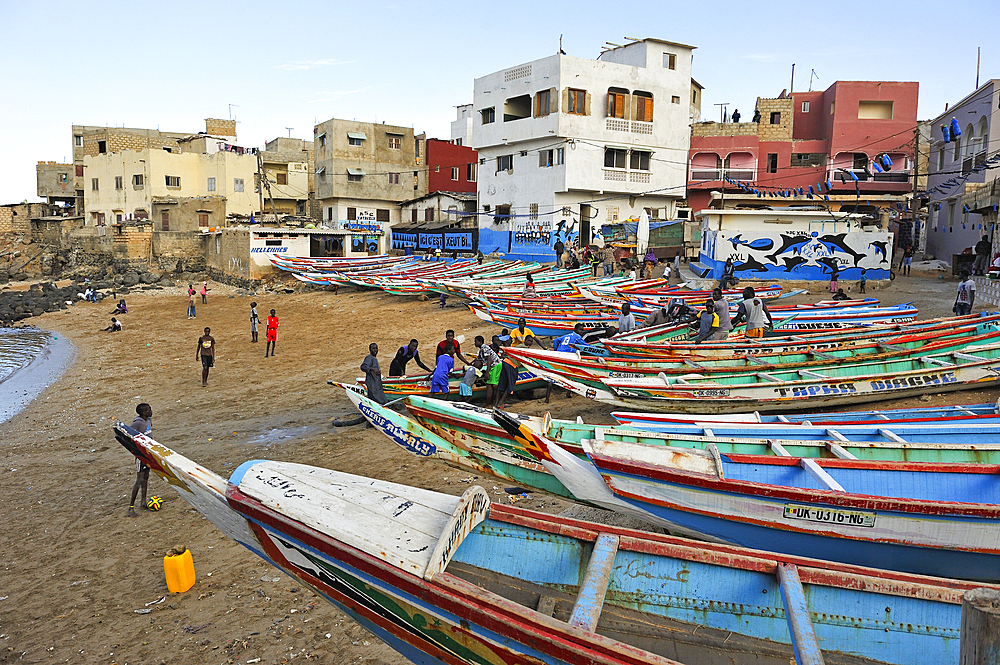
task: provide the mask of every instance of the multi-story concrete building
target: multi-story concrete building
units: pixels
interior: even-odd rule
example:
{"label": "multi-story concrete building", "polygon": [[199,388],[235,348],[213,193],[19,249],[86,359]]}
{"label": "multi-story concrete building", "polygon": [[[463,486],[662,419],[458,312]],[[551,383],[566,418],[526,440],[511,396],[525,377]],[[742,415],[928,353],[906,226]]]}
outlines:
{"label": "multi-story concrete building", "polygon": [[451,123],[451,142],[459,146],[472,146],[473,118],[473,105],[470,104],[456,106],[456,120]]}
{"label": "multi-story concrete building", "polygon": [[75,168],[73,164],[64,164],[51,161],[38,161],[36,168],[37,196],[45,199],[47,204],[58,204],[74,208],[76,204],[76,187]]}
{"label": "multi-story concrete building", "polygon": [[266,214],[310,216],[320,219],[319,208],[315,203],[313,152],[313,142],[296,139],[279,137],[265,144],[265,150],[259,154],[263,171],[267,177],[267,186],[260,190],[262,205],[260,209]]}
{"label": "multi-story concrete building", "polygon": [[653,218],[672,219],[685,191],[685,170],[692,102],[701,103],[691,78],[692,46],[648,38],[607,50],[596,60],[558,54],[493,73],[474,80],[473,147],[479,151],[478,195],[481,214],[479,244],[485,253],[495,249],[513,258],[552,260],[555,240],[591,243],[603,222],[637,218],[645,207]]}
{"label": "multi-story concrete building", "polygon": [[86,175],[85,215],[88,226],[97,226],[136,219],[151,219],[155,231],[193,231],[226,225],[226,215],[249,216],[259,210],[259,195],[254,190],[254,181],[258,168],[256,149],[243,149],[216,137],[196,135],[179,140],[176,150],[149,148],[83,156],[83,164]]}
{"label": "multi-story concrete building", "polygon": [[428,180],[428,192],[452,192],[473,193],[477,192],[478,154],[474,149],[443,140],[431,138],[426,141]]}
{"label": "multi-story concrete building", "polygon": [[365,246],[379,252],[387,250],[389,244],[384,237],[391,226],[400,221],[399,203],[427,194],[426,139],[424,134],[415,134],[412,128],[337,119],[331,119],[314,126],[315,189],[323,226],[331,228],[363,227]]}
{"label": "multi-story concrete building", "polygon": [[[993,238],[992,226],[997,221],[996,198],[989,193],[997,188],[998,169],[996,161],[988,161],[1000,151],[1000,123],[994,121],[995,109],[1000,108],[1000,79],[991,79],[932,121],[932,140],[929,159],[927,191],[929,196],[928,207],[928,228],[926,253],[952,264],[953,256],[974,245],[985,235]],[[961,135],[952,139],[950,133],[953,120],[957,121]],[[949,130],[949,141],[945,142],[942,125]]]}
{"label": "multi-story concrete building", "polygon": [[[688,198],[693,210],[739,204],[796,205],[829,201],[834,211],[872,213],[904,206],[913,190],[914,140],[917,122],[918,83],[907,82],[873,82],[839,81],[824,91],[797,92],[772,99],[758,98],[756,104],[760,122],[753,122],[753,113],[745,113],[739,123],[706,122],[693,124],[689,161]],[[891,160],[891,168],[882,159],[885,155]]]}

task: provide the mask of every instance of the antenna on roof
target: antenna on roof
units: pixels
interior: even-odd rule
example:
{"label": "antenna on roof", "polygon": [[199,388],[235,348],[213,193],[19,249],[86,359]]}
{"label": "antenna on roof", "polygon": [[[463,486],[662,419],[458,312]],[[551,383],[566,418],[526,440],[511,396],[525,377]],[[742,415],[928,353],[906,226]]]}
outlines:
{"label": "antenna on roof", "polygon": [[561,55],[566,55],[566,53],[563,49],[562,42],[563,38],[563,34],[560,34],[559,41],[559,49],[558,53]]}
{"label": "antenna on roof", "polygon": [[809,91],[813,90],[812,89],[812,82],[814,76],[817,81],[818,81],[820,77],[818,75],[813,68],[811,71],[809,85]]}
{"label": "antenna on roof", "polygon": [[292,127],[285,127],[285,128],[288,132],[288,138],[290,138],[291,132],[294,128]]}

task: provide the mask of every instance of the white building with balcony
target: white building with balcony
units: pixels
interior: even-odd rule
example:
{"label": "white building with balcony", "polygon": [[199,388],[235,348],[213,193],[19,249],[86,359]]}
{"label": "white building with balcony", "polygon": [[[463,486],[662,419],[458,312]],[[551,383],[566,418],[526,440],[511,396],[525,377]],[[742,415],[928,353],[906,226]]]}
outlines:
{"label": "white building with balcony", "polygon": [[474,85],[472,145],[479,153],[478,193],[480,208],[479,248],[486,253],[498,251],[512,258],[552,261],[554,242],[600,242],[600,225],[638,217],[645,208],[652,219],[673,219],[685,188],[691,106],[694,101],[691,65],[693,47],[655,39],[646,39],[604,51],[597,60],[557,54],[477,78]]}

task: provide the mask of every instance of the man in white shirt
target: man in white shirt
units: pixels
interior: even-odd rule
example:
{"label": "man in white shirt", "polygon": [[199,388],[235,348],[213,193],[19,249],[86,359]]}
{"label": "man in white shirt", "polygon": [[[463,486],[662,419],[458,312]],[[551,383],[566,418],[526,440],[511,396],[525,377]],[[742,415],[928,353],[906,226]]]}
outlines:
{"label": "man in white shirt", "polygon": [[971,279],[969,271],[963,271],[961,274],[962,281],[958,284],[956,300],[953,309],[956,315],[963,316],[971,313],[971,310],[974,304],[976,283]]}

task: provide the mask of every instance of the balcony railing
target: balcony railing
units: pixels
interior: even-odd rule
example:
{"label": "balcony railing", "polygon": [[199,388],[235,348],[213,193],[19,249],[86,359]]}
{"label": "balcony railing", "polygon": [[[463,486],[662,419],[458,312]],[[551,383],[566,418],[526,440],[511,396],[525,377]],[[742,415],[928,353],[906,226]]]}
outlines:
{"label": "balcony railing", "polygon": [[616,131],[629,132],[629,121],[622,119],[612,117],[608,117],[606,120],[606,129],[610,131]]}
{"label": "balcony railing", "polygon": [[708,170],[704,169],[700,169],[698,170],[692,170],[691,175],[691,179],[697,181],[716,181],[721,180],[721,169]]}
{"label": "balcony railing", "polygon": [[755,180],[755,169],[731,169],[733,168],[724,170],[726,177],[736,180]]}
{"label": "balcony railing", "polygon": [[627,172],[623,170],[604,169],[604,180],[610,181],[614,181],[625,182],[627,178]]}

